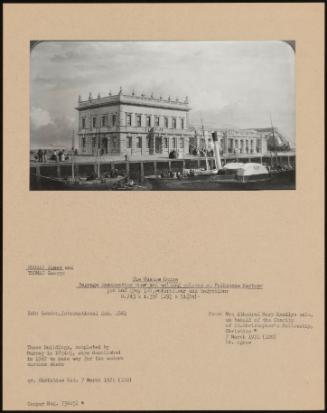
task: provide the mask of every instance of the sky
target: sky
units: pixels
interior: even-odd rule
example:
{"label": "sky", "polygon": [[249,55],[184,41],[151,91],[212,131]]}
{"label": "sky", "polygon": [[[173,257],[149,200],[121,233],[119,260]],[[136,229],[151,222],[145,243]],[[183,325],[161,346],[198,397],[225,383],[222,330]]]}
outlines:
{"label": "sky", "polygon": [[188,96],[191,108],[190,121],[195,126],[200,125],[200,119],[203,119],[204,127],[209,129],[229,127],[244,128],[269,127],[272,123],[288,138],[291,143],[295,144],[295,53],[289,44],[279,41],[169,41],[87,42],[59,41],[55,42],[42,42],[35,46],[31,52],[30,71],[31,92],[30,99],[30,117],[31,147],[70,146],[73,129],[77,130],[77,118],[78,113],[75,109],[80,94],[86,100],[90,91],[95,98],[99,92],[103,97],[110,93],[117,94],[121,86],[124,93],[131,93],[133,89],[138,94],[181,98]]}

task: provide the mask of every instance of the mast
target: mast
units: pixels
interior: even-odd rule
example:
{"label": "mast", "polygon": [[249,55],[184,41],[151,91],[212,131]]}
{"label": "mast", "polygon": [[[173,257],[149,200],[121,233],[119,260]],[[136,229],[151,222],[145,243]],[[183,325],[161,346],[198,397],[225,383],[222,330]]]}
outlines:
{"label": "mast", "polygon": [[100,133],[98,129],[98,137],[97,141],[98,139],[97,152],[97,178],[100,178],[100,155],[101,157],[100,150]]}
{"label": "mast", "polygon": [[277,167],[278,156],[277,147],[277,145],[276,140],[274,132],[274,129],[271,116],[271,113],[269,113],[270,117],[271,127],[272,128],[273,140],[275,147],[276,164]]}
{"label": "mast", "polygon": [[73,128],[72,135],[72,149],[74,152],[75,148],[75,137],[74,130]]}
{"label": "mast", "polygon": [[205,144],[205,156],[206,166],[206,170],[209,170],[209,165],[207,155],[207,145],[205,137],[204,126],[202,116],[201,117],[201,122],[202,128],[202,132]]}
{"label": "mast", "polygon": [[75,157],[75,139],[74,130],[73,128],[72,139],[72,180],[75,181],[75,161],[74,163]]}

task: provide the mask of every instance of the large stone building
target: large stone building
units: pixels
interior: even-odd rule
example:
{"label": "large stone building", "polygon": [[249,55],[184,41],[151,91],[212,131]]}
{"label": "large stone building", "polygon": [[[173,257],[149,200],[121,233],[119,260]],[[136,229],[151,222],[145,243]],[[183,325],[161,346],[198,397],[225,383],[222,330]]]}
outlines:
{"label": "large stone building", "polygon": [[[184,100],[156,98],[143,95],[137,96],[134,92],[130,94],[123,93],[121,88],[118,94],[94,98],[90,94],[88,100],[79,100],[77,108],[79,115],[79,126],[78,130],[79,144],[79,150],[81,154],[95,155],[100,153],[114,155],[128,155],[128,157],[159,156],[168,156],[173,149],[182,157],[189,154],[197,153],[203,149],[213,150],[213,144],[210,131],[192,127],[189,123],[189,114],[190,108],[187,96]],[[246,129],[217,129],[218,137],[222,155],[236,155],[240,154],[261,155],[276,149],[283,150],[289,149],[289,144],[276,128]]]}
{"label": "large stone building", "polygon": [[188,113],[190,109],[187,98],[181,101],[177,99],[168,99],[149,97],[144,95],[124,94],[121,88],[118,94],[94,98],[90,95],[87,101],[79,99],[77,109],[79,113],[79,126],[78,130],[79,142],[79,149],[81,154],[95,154],[100,152],[105,154],[134,156],[159,155],[168,155],[173,150],[178,151],[182,156],[189,153],[189,139],[194,133],[189,127]]}

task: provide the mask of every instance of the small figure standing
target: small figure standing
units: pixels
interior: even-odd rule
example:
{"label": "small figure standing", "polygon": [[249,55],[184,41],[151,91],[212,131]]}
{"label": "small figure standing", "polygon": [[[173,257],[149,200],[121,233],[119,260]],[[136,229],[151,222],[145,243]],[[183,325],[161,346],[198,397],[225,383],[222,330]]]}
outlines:
{"label": "small figure standing", "polygon": [[42,162],[42,159],[43,153],[42,149],[39,149],[38,152],[38,161],[41,162]]}

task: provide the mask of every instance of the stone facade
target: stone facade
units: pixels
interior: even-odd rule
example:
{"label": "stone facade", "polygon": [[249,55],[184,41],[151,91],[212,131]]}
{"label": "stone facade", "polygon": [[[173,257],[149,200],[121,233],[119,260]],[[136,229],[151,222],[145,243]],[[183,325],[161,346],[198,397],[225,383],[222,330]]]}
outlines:
{"label": "stone facade", "polygon": [[83,101],[79,98],[77,109],[79,113],[78,135],[79,139],[79,150],[81,154],[95,154],[99,153],[115,155],[141,156],[152,155],[168,155],[174,149],[182,156],[189,153],[189,139],[193,136],[193,132],[189,127],[188,113],[190,109],[187,97],[182,101],[170,98],[166,99],[150,97],[142,95],[126,94],[120,90],[118,94],[94,98],[90,95],[88,99]]}
{"label": "stone facade", "polygon": [[[176,150],[180,156],[197,153],[203,149],[213,150],[212,131],[192,127],[189,123],[189,113],[190,109],[187,97],[183,100],[156,98],[144,95],[126,94],[120,89],[119,94],[102,97],[99,95],[95,98],[90,94],[88,99],[83,101],[80,97],[77,108],[79,115],[78,136],[79,144],[79,153],[89,155],[101,154],[120,155],[126,155],[131,158],[152,155],[168,156],[172,150]],[[287,140],[278,132],[277,128],[245,129],[216,129],[222,155],[254,154],[263,155],[277,145],[281,149],[290,148]]]}
{"label": "stone facade", "polygon": [[[217,129],[218,138],[221,154],[225,155],[240,154],[257,154],[261,155],[267,153],[267,136],[263,133],[254,129]],[[212,131],[204,131],[200,129],[195,129],[193,138],[190,141],[190,146],[194,148],[204,149],[206,146],[209,151],[213,149],[213,143],[211,135]]]}

